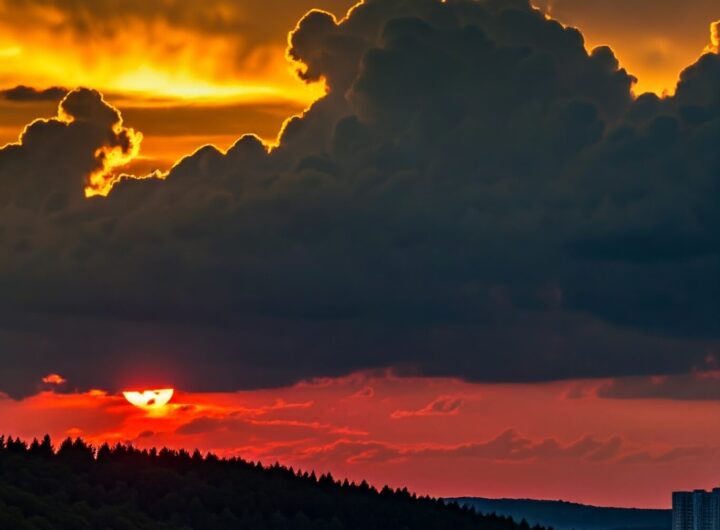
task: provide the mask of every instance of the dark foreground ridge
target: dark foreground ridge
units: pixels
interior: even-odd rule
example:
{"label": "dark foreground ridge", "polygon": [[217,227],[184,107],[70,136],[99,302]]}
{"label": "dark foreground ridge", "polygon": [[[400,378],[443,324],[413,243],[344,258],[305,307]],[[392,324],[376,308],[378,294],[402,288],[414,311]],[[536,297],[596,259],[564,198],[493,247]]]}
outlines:
{"label": "dark foreground ridge", "polygon": [[64,441],[56,452],[47,436],[41,442],[35,441],[29,445],[18,439],[0,437],[0,529],[25,530],[129,530],[133,529],[266,530],[385,530],[440,529],[529,530],[527,523],[517,524],[502,516],[477,514],[473,509],[427,497],[418,497],[405,490],[392,490],[386,487],[379,491],[365,483],[357,484],[335,481],[329,474],[319,477],[277,465],[266,467],[235,458],[221,459],[214,455],[164,449],[141,450],[125,445],[91,447],[80,439]]}
{"label": "dark foreground ridge", "polygon": [[511,517],[516,520],[524,519],[533,524],[551,526],[557,530],[670,530],[672,519],[671,510],[661,509],[645,509],[602,507],[592,506],[562,501],[522,499],[492,499],[473,497],[447,499],[456,502],[463,506],[469,506],[482,513],[494,513]]}

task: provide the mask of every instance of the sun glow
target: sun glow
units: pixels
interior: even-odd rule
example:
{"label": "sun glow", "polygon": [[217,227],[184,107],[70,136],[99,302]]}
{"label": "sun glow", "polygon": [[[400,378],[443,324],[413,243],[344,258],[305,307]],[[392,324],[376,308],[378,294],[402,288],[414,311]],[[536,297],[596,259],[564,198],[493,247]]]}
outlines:
{"label": "sun glow", "polygon": [[128,402],[137,407],[150,412],[161,412],[165,410],[174,393],[174,389],[170,388],[166,389],[160,389],[137,391],[123,391],[123,395]]}
{"label": "sun glow", "polygon": [[18,46],[11,46],[7,47],[0,47],[0,57],[5,58],[16,57],[22,53],[22,48]]}
{"label": "sun glow", "polygon": [[90,86],[106,93],[139,99],[150,105],[154,100],[207,101],[223,102],[232,101],[260,102],[288,100],[308,104],[322,95],[322,86],[312,86],[297,80],[285,61],[282,47],[264,48],[244,62],[237,62],[235,57],[238,52],[230,41],[169,29],[162,32],[163,38],[160,43],[133,36],[146,34],[145,25],[140,25],[132,36],[125,30],[118,30],[114,38],[99,38],[97,46],[81,46],[76,39],[64,34],[51,37],[37,29],[33,36],[18,35],[6,44],[0,42],[0,57],[6,60],[0,66],[0,78],[14,78],[13,83],[40,87],[55,86]]}
{"label": "sun glow", "polygon": [[225,84],[213,83],[185,74],[169,73],[147,65],[133,71],[121,74],[115,81],[114,88],[126,93],[147,94],[160,94],[167,97],[182,99],[244,99],[257,100],[272,98],[282,98],[285,91],[281,87],[268,85]]}

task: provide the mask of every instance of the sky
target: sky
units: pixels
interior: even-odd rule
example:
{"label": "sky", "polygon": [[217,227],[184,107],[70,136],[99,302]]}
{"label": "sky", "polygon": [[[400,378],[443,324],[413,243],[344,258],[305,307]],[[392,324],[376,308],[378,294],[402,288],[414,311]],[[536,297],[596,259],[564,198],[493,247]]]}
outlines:
{"label": "sky", "polygon": [[[720,225],[716,205],[720,195],[720,24],[715,2],[554,0],[367,0],[355,6],[339,0],[141,1],[0,0],[0,424],[13,436],[80,435],[97,444],[105,440],[188,447],[320,470],[431,494],[550,498],[620,506],[668,506],[672,489],[713,487],[720,350]],[[177,391],[161,414],[131,407],[120,391],[169,387]]]}
{"label": "sky", "polygon": [[277,461],[294,467],[370,483],[410,489],[440,496],[478,496],[565,499],[600,505],[667,507],[669,490],[716,485],[720,453],[720,424],[709,420],[720,413],[720,373],[687,376],[566,381],[530,384],[481,384],[464,382],[459,379],[398,376],[390,371],[374,371],[333,378],[319,378],[280,388],[232,392],[176,392],[168,406],[144,411],[131,405],[121,396],[97,389],[80,392],[57,374],[38,383],[37,392],[22,400],[0,399],[0,422],[3,428],[28,439],[48,430],[56,440],[79,435],[93,443],[131,443],[138,447],[200,448],[225,456],[238,456],[271,464]]}

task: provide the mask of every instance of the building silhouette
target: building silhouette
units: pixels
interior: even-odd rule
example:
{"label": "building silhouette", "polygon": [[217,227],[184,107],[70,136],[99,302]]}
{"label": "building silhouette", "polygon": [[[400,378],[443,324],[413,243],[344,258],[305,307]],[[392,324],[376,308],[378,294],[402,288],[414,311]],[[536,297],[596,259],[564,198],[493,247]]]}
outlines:
{"label": "building silhouette", "polygon": [[672,530],[720,530],[720,488],[715,488],[711,491],[697,490],[690,492],[674,492],[672,496]]}

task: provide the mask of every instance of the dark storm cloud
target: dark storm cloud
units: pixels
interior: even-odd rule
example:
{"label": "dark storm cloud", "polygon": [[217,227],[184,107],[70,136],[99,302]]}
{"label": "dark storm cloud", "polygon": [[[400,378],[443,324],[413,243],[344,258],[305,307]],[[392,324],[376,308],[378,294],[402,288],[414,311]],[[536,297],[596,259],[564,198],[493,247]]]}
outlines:
{"label": "dark storm cloud", "polygon": [[[13,376],[0,375],[0,385],[16,392],[46,363],[77,385],[111,386],[153,374],[187,388],[226,388],[283,384],[303,378],[392,365],[403,371],[489,381],[532,381],[559,378],[679,373],[701,366],[720,339],[718,198],[720,119],[720,57],[708,54],[685,72],[675,98],[631,97],[632,77],[620,67],[608,47],[586,53],[581,33],[547,19],[524,1],[371,0],[357,7],[341,25],[322,11],[306,15],[291,38],[289,55],[305,64],[302,77],[327,79],[330,93],[285,127],[279,147],[269,153],[256,137],[245,136],[224,154],[209,145],[179,162],[165,180],[122,181],[107,198],[71,203],[40,216],[57,174],[73,167],[39,143],[7,172],[9,154],[0,152],[1,184],[23,189],[31,201],[6,200],[0,237],[1,264],[0,338],[7,361],[15,360]],[[82,171],[78,171],[75,190],[83,189]]]}
{"label": "dark storm cloud", "polygon": [[29,101],[59,101],[67,94],[68,90],[61,87],[51,87],[43,89],[39,89],[22,85],[2,90],[0,90],[0,97],[10,101],[22,102]]}

